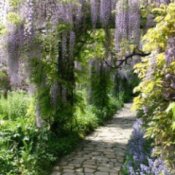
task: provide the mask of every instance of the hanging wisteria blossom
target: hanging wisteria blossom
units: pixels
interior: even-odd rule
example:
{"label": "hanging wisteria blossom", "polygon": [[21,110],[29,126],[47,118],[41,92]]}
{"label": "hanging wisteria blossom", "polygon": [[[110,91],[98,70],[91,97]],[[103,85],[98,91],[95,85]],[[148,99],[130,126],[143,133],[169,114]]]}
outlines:
{"label": "hanging wisteria blossom", "polygon": [[18,71],[19,69],[19,62],[20,50],[19,52],[20,44],[19,46],[20,40],[19,42],[20,36],[20,30],[16,30],[18,31],[14,31],[14,33],[11,33],[8,37],[8,63],[10,79],[11,85],[17,86],[19,83]]}
{"label": "hanging wisteria blossom", "polygon": [[65,32],[63,33],[62,34],[61,38],[61,42],[62,56],[61,54],[62,58],[65,58],[67,56],[68,48],[68,34],[69,33]]}
{"label": "hanging wisteria blossom", "polygon": [[111,0],[100,0],[100,19],[101,23],[103,26],[107,26],[108,25],[111,18]]}
{"label": "hanging wisteria blossom", "polygon": [[79,0],[77,4],[75,4],[75,12],[74,10],[75,15],[74,13],[75,19],[75,25],[78,25],[78,27],[81,23],[83,15],[83,13],[82,9],[84,5],[84,0]]}
{"label": "hanging wisteria blossom", "polygon": [[148,68],[145,79],[148,80],[152,79],[156,66],[157,63],[156,58],[155,59],[157,53],[156,52],[152,53],[151,57],[150,55],[149,57],[148,64]]}
{"label": "hanging wisteria blossom", "polygon": [[75,32],[71,31],[70,34],[69,39],[70,37],[69,46],[69,54],[71,58],[73,57],[75,44],[76,37]]}
{"label": "hanging wisteria blossom", "polygon": [[91,10],[91,18],[93,26],[94,27],[96,27],[96,24],[98,20],[99,16],[100,5],[100,1],[98,0],[90,0]]}
{"label": "hanging wisteria blossom", "polygon": [[[7,5],[8,5],[6,0],[1,0],[0,3],[0,25],[1,25],[0,27],[5,27],[6,23],[7,9]],[[6,41],[6,37],[2,36],[1,35],[0,42],[0,64],[2,64],[6,63],[7,59],[6,58],[7,50],[6,52],[5,44],[4,44]]]}
{"label": "hanging wisteria blossom", "polygon": [[139,45],[140,37],[140,17],[141,19],[140,12],[140,4],[138,0],[129,0],[128,3],[128,18],[129,22],[128,31],[129,29],[128,33],[130,41],[132,41],[134,44]]}
{"label": "hanging wisteria blossom", "polygon": [[156,2],[160,4],[166,4],[170,3],[170,0],[157,0]]}
{"label": "hanging wisteria blossom", "polygon": [[116,9],[115,26],[115,47],[118,52],[120,49],[120,45],[122,41],[127,39],[128,33],[128,14],[127,9],[128,5],[127,2],[129,1],[125,0],[118,0],[117,4],[116,5]]}
{"label": "hanging wisteria blossom", "polygon": [[26,38],[30,38],[32,36],[34,28],[33,30],[34,11],[34,5],[33,0],[27,0],[27,1],[24,7],[25,10],[23,12],[25,16],[24,15],[25,20],[24,29],[24,34]]}
{"label": "hanging wisteria blossom", "polygon": [[171,37],[173,38],[169,38],[168,43],[166,54],[166,61],[167,65],[171,64],[174,60],[175,62],[175,37]]}

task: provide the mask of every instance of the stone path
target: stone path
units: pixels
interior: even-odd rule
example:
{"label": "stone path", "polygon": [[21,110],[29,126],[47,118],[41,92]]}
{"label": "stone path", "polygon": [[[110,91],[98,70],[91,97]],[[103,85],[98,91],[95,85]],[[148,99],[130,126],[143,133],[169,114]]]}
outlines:
{"label": "stone path", "polygon": [[88,136],[86,138],[74,152],[67,156],[62,159],[54,169],[52,175],[118,175],[123,162],[127,144],[131,134],[133,122],[135,121],[135,114],[130,111],[131,104],[126,104],[123,109],[116,114],[112,120],[108,122],[105,126],[99,127],[95,132]]}

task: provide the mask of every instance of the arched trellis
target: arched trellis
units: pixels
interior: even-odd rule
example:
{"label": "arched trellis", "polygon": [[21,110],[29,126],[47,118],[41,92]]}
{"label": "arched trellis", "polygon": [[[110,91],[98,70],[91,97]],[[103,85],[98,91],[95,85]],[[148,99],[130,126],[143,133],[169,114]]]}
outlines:
{"label": "arched trellis", "polygon": [[[40,47],[33,48],[35,35],[43,34],[47,35],[47,32],[55,31],[59,25],[64,29],[59,31],[58,51],[56,64],[59,78],[55,81],[48,91],[51,94],[53,103],[57,106],[58,101],[62,103],[65,108],[64,103],[68,103],[69,107],[73,106],[74,100],[75,79],[74,74],[75,65],[74,58],[79,50],[78,46],[76,45],[77,41],[83,44],[82,35],[89,30],[93,30],[103,28],[106,35],[106,41],[105,45],[106,51],[106,65],[116,68],[120,67],[122,64],[134,55],[144,56],[148,55],[135,49],[128,53],[127,56],[120,60],[117,60],[117,65],[111,65],[111,60],[107,59],[111,54],[111,47],[109,43],[111,38],[110,33],[111,28],[116,30],[115,33],[115,51],[120,53],[121,46],[125,40],[130,41],[136,45],[139,45],[140,31],[140,8],[138,0],[63,0],[59,1],[55,0],[47,0],[43,1],[39,0],[27,0],[19,7],[22,13],[24,31],[20,30],[20,36],[15,36],[17,40],[23,34],[24,41],[29,47],[27,54],[30,60],[33,57],[40,57],[39,53]],[[43,79],[41,80],[39,88],[45,88],[45,75],[42,75]],[[36,58],[41,62],[41,58]],[[11,77],[13,77],[13,72],[11,72]],[[166,1],[159,3],[168,3]],[[14,69],[16,74],[18,70]],[[38,115],[40,110],[38,106]],[[15,47],[15,51],[19,50]]]}
{"label": "arched trellis", "polygon": [[[25,24],[24,23],[25,28],[24,35],[30,38],[34,31],[42,31],[46,27],[47,21],[54,26],[58,25],[60,23],[66,23],[72,26],[71,29],[76,31],[72,32],[79,33],[84,32],[88,29],[97,28],[116,28],[115,45],[116,43],[116,49],[119,42],[117,42],[128,35],[130,37],[129,40],[135,38],[138,43],[139,38],[139,34],[138,30],[133,30],[139,27],[138,21],[139,15],[139,1],[135,1],[125,0],[124,1],[118,0],[72,0],[74,1],[67,0],[63,0],[59,1],[55,0],[49,0],[43,1],[37,0],[35,1],[31,0],[23,1],[23,5],[20,5],[19,10]],[[3,0],[1,2],[2,19],[5,20],[4,16],[7,15],[9,3]],[[155,2],[160,4],[161,2],[166,4],[170,2],[170,0],[158,0],[150,1],[146,0],[141,2],[146,4]],[[24,33],[21,30],[20,33]],[[17,36],[14,37],[17,38]]]}

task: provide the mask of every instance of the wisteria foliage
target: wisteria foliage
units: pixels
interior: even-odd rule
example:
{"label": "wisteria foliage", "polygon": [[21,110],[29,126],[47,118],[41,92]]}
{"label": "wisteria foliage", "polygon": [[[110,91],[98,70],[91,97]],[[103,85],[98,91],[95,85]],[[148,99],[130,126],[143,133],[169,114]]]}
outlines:
{"label": "wisteria foliage", "polygon": [[131,0],[129,1],[128,2],[128,18],[129,22],[127,23],[129,23],[128,30],[129,40],[131,40],[135,45],[139,45],[140,39],[140,17],[141,19],[140,10],[140,2],[137,0]]}
{"label": "wisteria foliage", "polygon": [[[140,39],[140,1],[136,0],[73,0],[75,1],[67,0],[47,0],[43,1],[39,0],[31,0],[19,1],[22,3],[13,9],[9,4],[10,0],[1,0],[0,3],[1,15],[0,20],[1,18],[2,23],[8,24],[7,26],[10,30],[10,34],[6,42],[9,41],[8,45],[11,53],[17,53],[20,47],[15,44],[20,41],[17,45],[21,45],[32,42],[35,35],[40,34],[46,34],[52,30],[57,30],[57,25],[67,25],[66,32],[68,32],[67,38],[61,36],[65,34],[61,34],[59,39],[62,44],[62,52],[63,54],[65,49],[68,50],[70,57],[73,57],[74,50],[74,46],[76,42],[77,28],[79,32],[85,23],[86,25],[86,16],[90,15],[91,22],[92,28],[100,27],[104,28],[108,28],[111,24],[111,23],[115,23],[115,47],[117,52],[120,52],[122,43],[127,41],[127,43],[131,43],[138,46]],[[10,75],[13,76],[18,74],[18,65],[17,60],[19,60],[20,54],[9,54],[9,59],[4,59],[9,61],[9,66],[11,67],[9,71]],[[6,21],[8,13],[11,11],[17,12],[21,19],[21,27],[17,26],[11,25]],[[148,1],[148,0],[144,3],[152,3],[154,2],[159,4],[164,3],[169,3],[169,0],[154,0]],[[70,44],[65,45],[65,40],[70,40]],[[10,37],[16,42],[10,44]],[[16,75],[16,78],[13,77],[13,83],[18,80]],[[32,52],[28,53],[29,58],[30,56],[35,55]],[[15,56],[19,58],[10,58],[10,56]],[[10,63],[10,59],[14,63]],[[2,51],[2,55],[4,55]],[[13,46],[10,45],[14,44]]]}
{"label": "wisteria foliage", "polygon": [[[122,41],[126,39],[130,39],[138,44],[140,36],[140,22],[139,5],[139,1],[128,1],[124,0],[124,1],[118,0],[120,1],[112,0],[90,0],[90,9],[92,25],[95,29],[97,23],[101,23],[102,27],[107,27],[112,20],[113,13],[117,14],[116,15],[116,26],[115,24],[116,32],[115,36],[116,50]],[[27,25],[27,32],[28,30],[30,35],[33,23],[36,29],[43,29],[46,25],[48,20],[52,25],[63,23],[67,23],[73,27],[82,24],[84,19],[83,17],[83,13],[82,9],[85,4],[87,6],[86,1],[81,0],[71,1],[73,2],[59,1],[54,0],[50,1],[45,1],[41,3],[41,1],[37,1],[33,4],[32,0],[28,0],[29,9],[26,21]],[[32,23],[32,6],[33,6],[33,11],[35,12],[34,16],[38,17],[33,21],[36,21]]]}
{"label": "wisteria foliage", "polygon": [[[7,9],[7,5],[5,1],[6,0],[1,0],[0,3],[0,26],[1,28],[4,24],[5,26],[6,21]],[[4,59],[6,54],[6,49],[4,47],[4,39],[6,38],[2,37],[0,39],[0,64],[6,63],[6,59]]]}
{"label": "wisteria foliage", "polygon": [[97,20],[98,22],[99,14],[98,13],[100,9],[99,10],[100,4],[99,6],[99,1],[95,0],[90,0],[91,10],[91,18],[94,29],[96,26]]}
{"label": "wisteria foliage", "polygon": [[120,51],[122,42],[126,42],[128,40],[130,44],[131,43],[136,45],[139,46],[140,36],[140,16],[141,18],[140,11],[140,2],[137,0],[119,0],[116,5],[116,9],[115,28],[115,42],[116,50],[119,51]]}
{"label": "wisteria foliage", "polygon": [[[165,74],[164,85],[165,89],[163,95],[164,93],[164,98],[167,100],[174,100],[175,98],[175,94],[174,96],[175,90],[175,75],[171,73],[167,72],[166,76]],[[168,40],[167,49],[165,54],[166,56],[166,67],[169,67],[175,60],[175,37],[170,37]]]}
{"label": "wisteria foliage", "polygon": [[[23,35],[29,42],[33,34],[37,32],[46,32],[47,24],[50,23],[54,27],[61,23],[65,23],[71,25],[73,30],[74,27],[83,23],[83,14],[82,7],[88,2],[83,0],[67,1],[48,0],[44,1],[36,0],[37,1],[31,0],[25,0],[20,7],[21,15],[24,21],[24,33]],[[116,32],[119,36],[116,36],[116,46],[120,42],[121,38],[126,38],[128,29],[127,24],[128,19],[126,12],[128,5],[124,3],[122,8],[122,1],[118,1],[117,6],[116,4],[117,0],[90,0],[90,5],[91,9],[90,9],[92,24],[95,28],[97,22],[100,22],[103,27],[107,26],[111,22],[111,18],[113,11],[116,5]],[[133,17],[132,21],[137,19]],[[22,36],[22,30],[20,35]],[[133,28],[136,29],[136,26]],[[132,29],[131,25],[130,28]]]}
{"label": "wisteria foliage", "polygon": [[116,5],[116,16],[115,21],[116,19],[115,24],[115,42],[116,50],[119,51],[120,49],[121,42],[122,42],[127,39],[128,33],[128,7],[127,2],[129,1],[125,0],[119,0]]}
{"label": "wisteria foliage", "polygon": [[[75,30],[81,28],[84,23],[85,25],[85,16],[90,14],[93,29],[94,28],[99,27],[99,23],[103,28],[108,28],[111,23],[115,22],[115,45],[116,51],[120,52],[122,43],[126,41],[135,45],[139,46],[140,36],[140,1],[134,0],[91,0],[87,1],[83,0],[76,0],[72,1],[68,0],[60,0],[62,1],[54,0],[47,0],[43,1],[37,0],[25,0],[27,1],[22,1],[20,5],[14,10],[18,9],[18,15],[20,15],[22,22],[21,27],[12,25],[8,23],[7,27],[10,29],[10,35],[8,35],[8,44],[10,53],[18,53],[20,48],[21,47],[14,44],[18,42],[18,45],[22,45],[27,42],[31,42],[33,37],[37,34],[43,34],[47,35],[47,32],[51,30],[57,30],[57,26],[62,24],[67,25],[66,33],[69,33],[65,39],[64,33],[59,36],[64,36],[59,38],[62,44],[62,56],[64,59],[65,55],[64,54],[66,49],[70,57],[73,57],[74,47],[76,40],[76,34]],[[9,54],[9,66],[11,67],[9,71],[11,76],[18,75],[18,65],[17,61],[19,60],[20,54]],[[7,14],[7,12],[13,10],[9,5],[8,1],[0,0],[0,6],[2,10],[1,20],[5,22]],[[159,1],[155,0],[154,2],[159,4],[164,3],[168,3],[168,0]],[[13,77],[13,83],[20,81]],[[15,56],[19,58],[10,58],[10,56]],[[89,10],[83,10],[88,7],[90,7]],[[9,41],[13,38],[14,43]],[[70,44],[64,42],[69,40]],[[28,53],[29,57],[33,53]],[[114,20],[114,15],[115,13],[115,21]]]}
{"label": "wisteria foliage", "polygon": [[107,26],[110,20],[111,14],[111,0],[101,0],[100,3],[100,20],[103,26]]}

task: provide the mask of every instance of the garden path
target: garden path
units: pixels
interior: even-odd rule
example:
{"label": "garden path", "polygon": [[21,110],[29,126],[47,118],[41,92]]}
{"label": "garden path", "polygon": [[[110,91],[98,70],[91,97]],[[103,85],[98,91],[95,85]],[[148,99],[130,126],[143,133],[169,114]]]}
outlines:
{"label": "garden path", "polygon": [[124,108],[115,115],[112,120],[108,122],[105,126],[100,127],[93,133],[85,138],[85,139],[76,150],[69,155],[63,158],[55,167],[53,171],[52,175],[115,175],[119,174],[124,158],[128,141],[130,138],[132,130],[132,126],[135,119],[136,114],[130,110],[131,104],[125,104]]}

